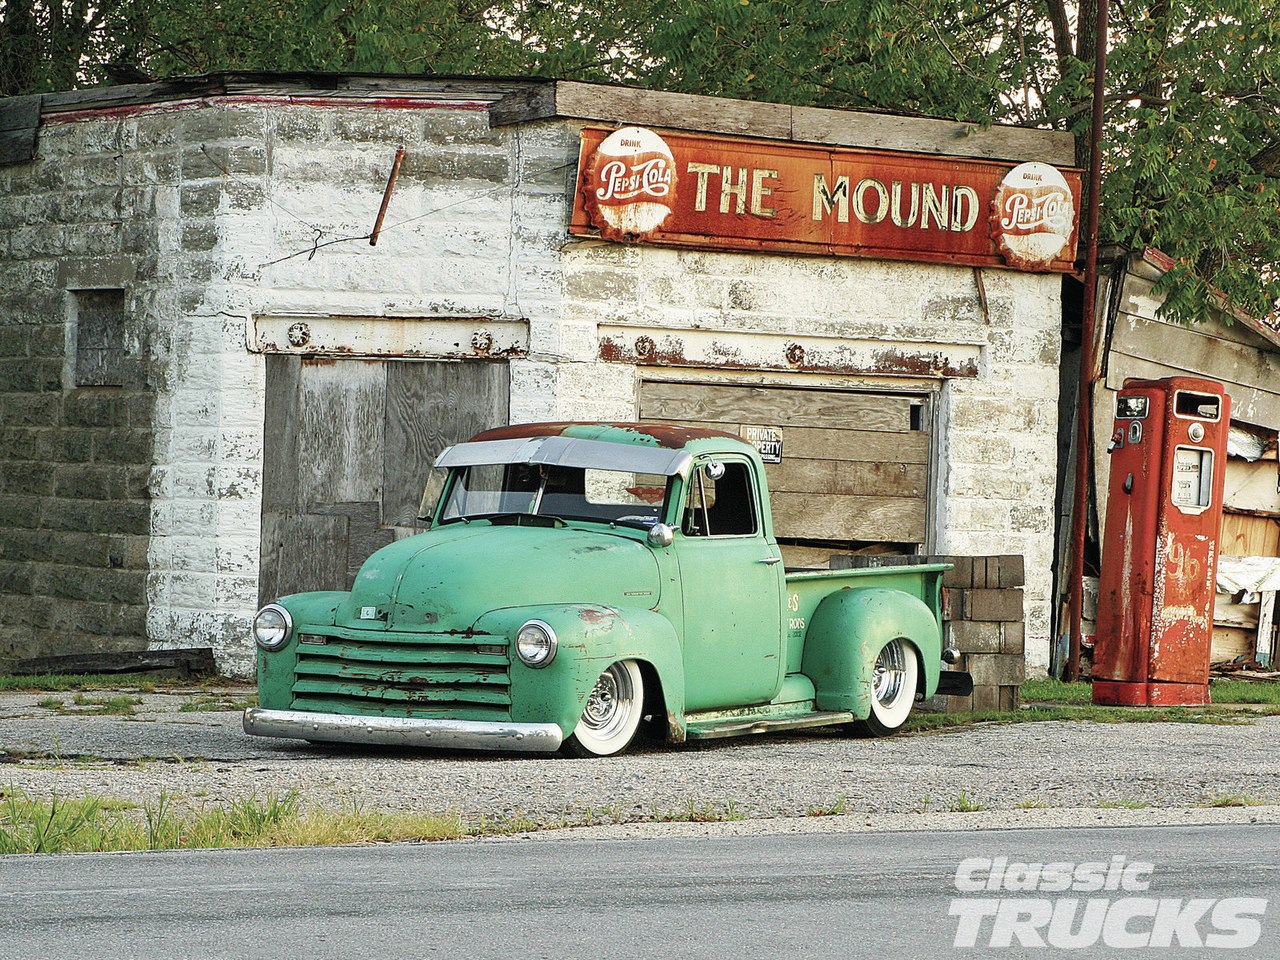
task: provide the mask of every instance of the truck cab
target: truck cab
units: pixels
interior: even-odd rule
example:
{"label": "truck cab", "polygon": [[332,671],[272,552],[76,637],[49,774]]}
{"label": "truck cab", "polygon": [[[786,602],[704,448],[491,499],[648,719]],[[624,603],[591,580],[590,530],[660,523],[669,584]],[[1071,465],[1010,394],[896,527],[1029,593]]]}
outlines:
{"label": "truck cab", "polygon": [[[427,531],[380,549],[365,562],[350,592],[305,593],[279,599],[260,610],[253,624],[258,649],[259,706],[245,712],[244,727],[250,734],[323,740],[612,756],[625,750],[645,724],[670,742],[842,722],[881,736],[901,728],[915,700],[938,692],[941,660],[940,565],[845,571],[785,571],[774,534],[763,465],[755,447],[718,431],[655,424],[553,423],[502,427],[446,449],[436,462],[446,476]],[[950,671],[943,691],[963,692],[966,676]]]}

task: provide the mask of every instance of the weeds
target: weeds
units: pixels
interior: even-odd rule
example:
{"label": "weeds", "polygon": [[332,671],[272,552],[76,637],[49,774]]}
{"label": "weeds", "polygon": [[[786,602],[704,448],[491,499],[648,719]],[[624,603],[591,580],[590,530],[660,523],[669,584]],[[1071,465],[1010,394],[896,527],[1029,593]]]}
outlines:
{"label": "weeds", "polygon": [[844,815],[848,810],[848,804],[847,797],[842,796],[834,802],[825,806],[809,806],[806,812],[806,816],[811,817],[836,816]]}
{"label": "weeds", "polygon": [[1136,810],[1147,809],[1153,806],[1147,801],[1136,799],[1123,799],[1115,801],[1107,801],[1096,804],[1096,809],[1121,809]]}
{"label": "weeds", "polygon": [[0,793],[0,853],[46,853],[314,845],[456,839],[473,833],[456,814],[433,815],[366,812],[353,805],[336,812],[304,804],[296,792],[235,800],[228,803],[194,809],[181,805],[164,792],[139,811],[132,805],[91,796],[73,800],[54,795],[48,801],[34,800],[20,791]]}
{"label": "weeds", "polygon": [[[1248,704],[1280,705],[1280,682],[1252,681],[1227,678],[1213,678],[1210,682],[1211,699],[1215,705]],[[1050,677],[1027,679],[1021,686],[1021,697],[1025,702],[1079,705],[1090,705],[1092,685],[1086,681],[1066,682]]]}
{"label": "weeds", "polygon": [[1221,706],[1197,707],[1110,707],[1087,705],[1050,705],[1032,704],[1015,711],[983,711],[967,713],[912,713],[903,726],[903,732],[925,733],[966,729],[980,723],[994,724],[1057,721],[1110,723],[1182,723],[1220,725],[1247,725],[1260,716],[1280,715],[1280,705],[1257,708]]}
{"label": "weeds", "polygon": [[190,688],[208,682],[219,682],[216,678],[212,681],[157,677],[141,677],[127,675],[63,674],[43,674],[20,676],[0,676],[0,692],[67,692],[92,689],[127,690],[143,693],[151,693],[157,690],[177,687]]}
{"label": "weeds", "polygon": [[36,702],[38,707],[50,710],[59,711],[65,709],[65,701],[54,697],[46,697]]}
{"label": "weeds", "polygon": [[1030,797],[1021,799],[1015,806],[1015,809],[1044,809],[1050,806],[1048,802],[1038,797]]}
{"label": "weeds", "polygon": [[722,806],[705,800],[700,806],[690,797],[683,807],[672,810],[662,810],[655,804],[650,807],[650,821],[655,822],[686,822],[703,823],[737,821],[746,819],[745,814],[738,810],[735,802],[731,800]]}
{"label": "weeds", "polygon": [[225,695],[202,693],[190,697],[178,707],[178,711],[183,713],[198,712],[240,711],[257,705],[257,695],[240,698],[236,698]]}
{"label": "weeds", "polygon": [[1217,808],[1261,806],[1264,801],[1250,794],[1244,793],[1216,793],[1206,797],[1199,805],[1203,807]]}
{"label": "weeds", "polygon": [[1020,693],[1023,701],[1074,704],[1089,704],[1091,700],[1091,685],[1087,682],[1065,682],[1052,677],[1027,679],[1022,685]]}
{"label": "weeds", "polygon": [[1212,679],[1210,685],[1211,697],[1215,703],[1254,704],[1263,704],[1280,705],[1280,682],[1258,681],[1251,681],[1228,678]]}
{"label": "weeds", "polygon": [[985,805],[981,803],[968,798],[966,793],[962,791],[957,796],[951,803],[949,808],[951,812],[967,813],[974,812],[980,812],[986,809]]}
{"label": "weeds", "polygon": [[84,715],[132,716],[136,713],[134,708],[142,703],[142,698],[133,696],[121,695],[110,697],[90,697],[82,693],[77,693],[72,702],[74,706],[88,708],[68,712]]}

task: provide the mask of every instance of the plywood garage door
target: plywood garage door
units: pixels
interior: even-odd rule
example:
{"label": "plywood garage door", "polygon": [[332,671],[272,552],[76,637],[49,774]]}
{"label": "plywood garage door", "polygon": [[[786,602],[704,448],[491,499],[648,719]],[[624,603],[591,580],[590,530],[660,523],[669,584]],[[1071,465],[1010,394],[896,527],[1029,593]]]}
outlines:
{"label": "plywood garage door", "polygon": [[373,551],[422,526],[417,521],[426,478],[436,457],[446,446],[508,421],[509,370],[504,362],[456,363],[396,360],[316,359],[268,354],[261,543],[260,595],[263,602],[302,590],[349,589],[361,565]]}
{"label": "plywood garage door", "polygon": [[795,541],[819,540],[852,543],[924,544],[927,526],[929,435],[924,428],[922,399],[907,396],[744,386],[648,382],[641,385],[640,416],[645,420],[699,424],[737,434],[745,424],[781,427],[783,439],[782,463],[766,465],[777,537]]}

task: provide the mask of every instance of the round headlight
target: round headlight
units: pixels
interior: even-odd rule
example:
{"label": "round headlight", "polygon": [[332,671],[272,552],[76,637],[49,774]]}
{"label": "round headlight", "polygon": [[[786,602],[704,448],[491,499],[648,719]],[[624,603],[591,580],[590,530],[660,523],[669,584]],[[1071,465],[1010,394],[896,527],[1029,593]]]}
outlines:
{"label": "round headlight", "polygon": [[557,647],[557,640],[554,630],[546,623],[540,620],[530,620],[522,626],[516,636],[516,645],[517,653],[522,662],[531,667],[544,667],[553,660]]}
{"label": "round headlight", "polygon": [[267,650],[274,650],[283,646],[288,639],[293,627],[291,616],[285,608],[277,604],[271,603],[260,609],[253,620],[253,635],[258,645]]}

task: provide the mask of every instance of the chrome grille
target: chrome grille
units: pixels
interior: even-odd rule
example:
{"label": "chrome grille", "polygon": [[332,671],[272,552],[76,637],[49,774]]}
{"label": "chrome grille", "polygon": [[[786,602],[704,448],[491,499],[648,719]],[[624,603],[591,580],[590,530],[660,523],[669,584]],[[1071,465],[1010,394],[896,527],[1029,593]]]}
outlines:
{"label": "chrome grille", "polygon": [[415,634],[337,629],[333,632],[303,631],[306,639],[298,644],[293,693],[293,709],[328,712],[434,718],[477,719],[510,719],[508,639],[489,635]]}

